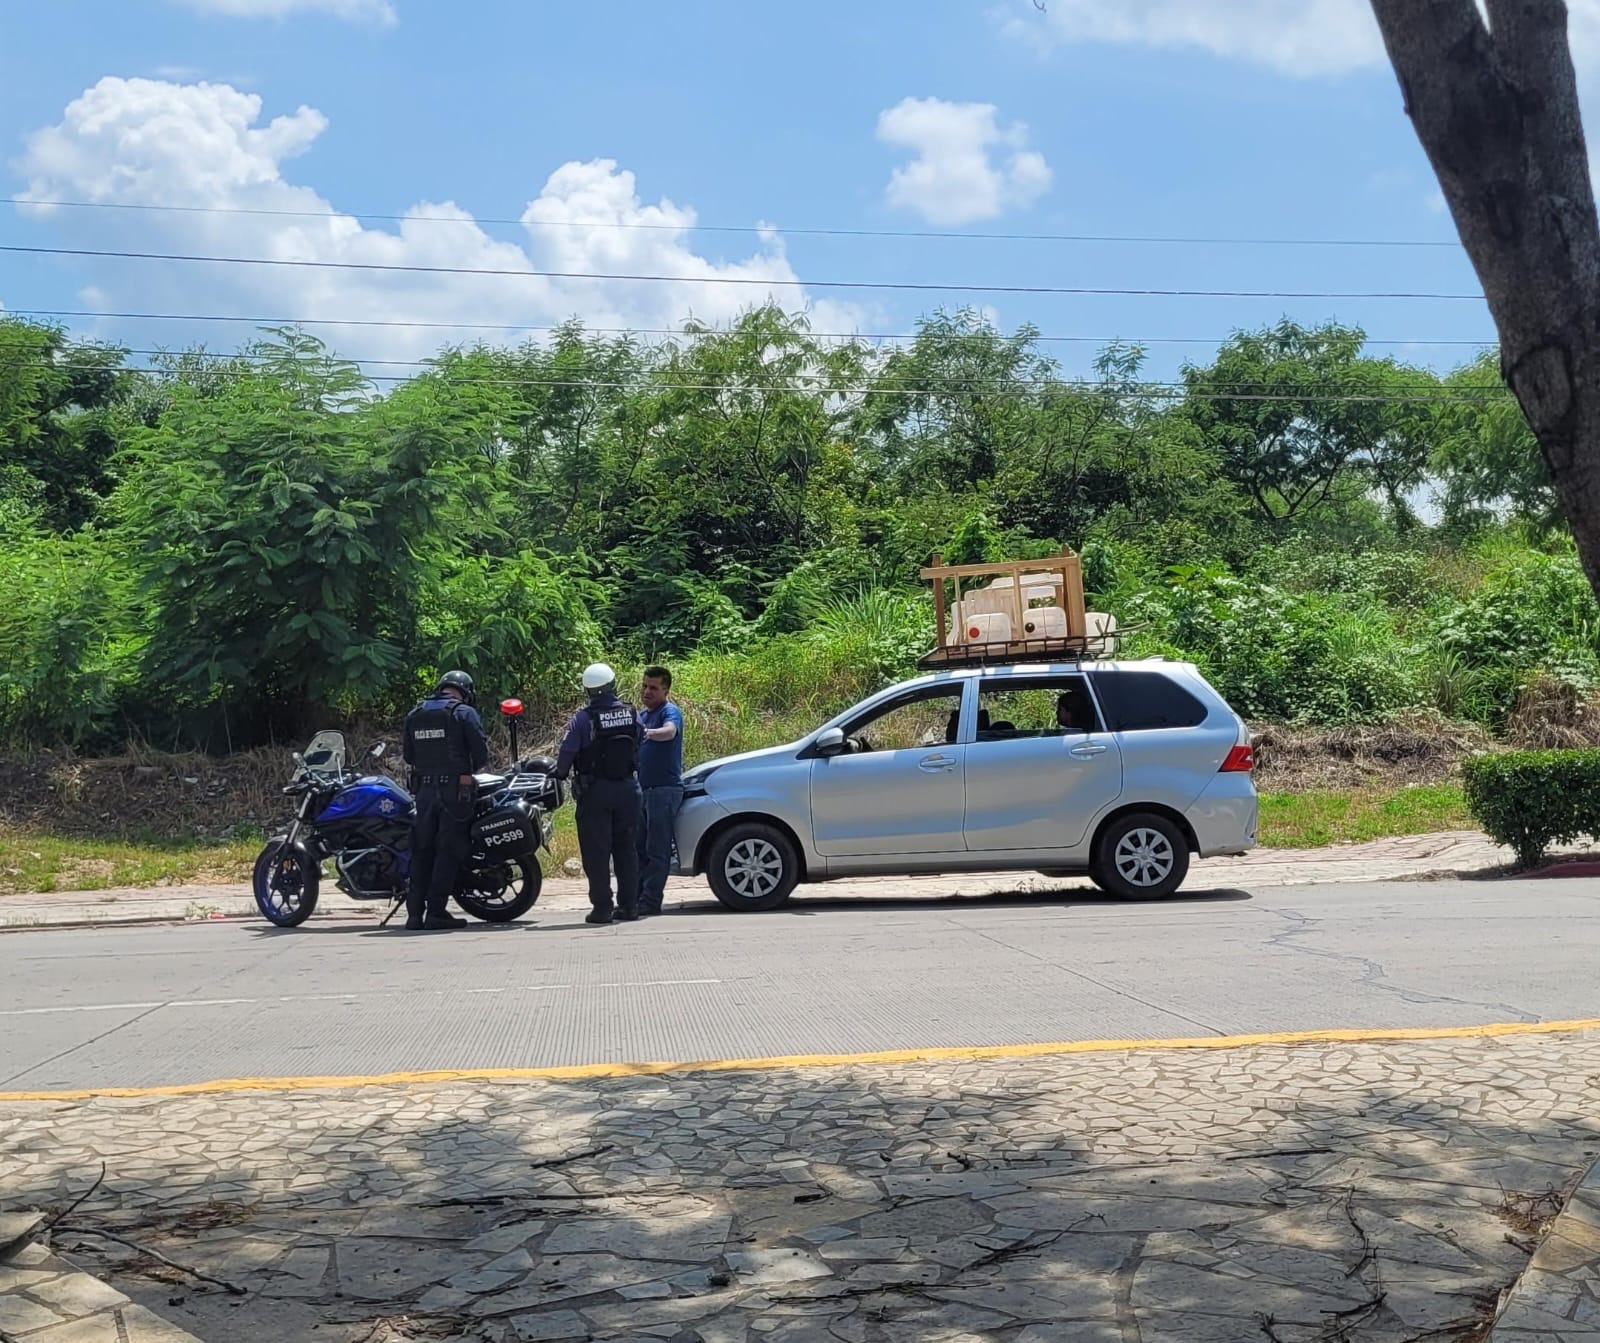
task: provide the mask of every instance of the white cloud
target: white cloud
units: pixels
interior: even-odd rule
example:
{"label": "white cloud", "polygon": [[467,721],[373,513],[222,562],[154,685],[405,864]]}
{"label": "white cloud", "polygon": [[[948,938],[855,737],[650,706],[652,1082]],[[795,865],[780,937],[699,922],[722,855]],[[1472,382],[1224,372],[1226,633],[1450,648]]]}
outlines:
{"label": "white cloud", "polygon": [[1043,14],[1028,0],[1013,0],[1007,28],[1048,48],[1061,43],[1093,42],[1202,50],[1218,56],[1242,59],[1296,75],[1332,74],[1377,65],[1385,56],[1368,0],[1048,0]]}
{"label": "white cloud", "polygon": [[[1006,29],[1047,49],[1063,43],[1093,42],[1203,51],[1219,57],[1245,61],[1293,76],[1325,76],[1386,67],[1386,57],[1369,0],[1047,0],[1043,13],[1029,0],[1006,0],[1009,7],[1001,11]],[[1572,41],[1580,64],[1600,54],[1600,0],[1568,0]]]}
{"label": "white cloud", "polygon": [[201,13],[227,17],[281,19],[297,13],[321,13],[345,20],[391,26],[399,20],[390,0],[177,0],[182,4]]}
{"label": "white cloud", "polygon": [[[49,216],[58,239],[70,245],[328,262],[501,270],[508,275],[467,275],[130,261],[94,264],[89,275],[109,306],[290,317],[506,324],[534,328],[579,316],[594,327],[675,328],[690,316],[722,322],[771,296],[791,310],[808,305],[803,288],[718,283],[729,278],[776,282],[798,280],[777,237],[765,233],[743,260],[715,261],[692,248],[693,210],[666,200],[642,203],[633,174],[606,159],[557,167],[523,213],[524,241],[494,238],[455,203],[418,203],[395,230],[370,228],[283,173],[286,162],[310,148],[328,122],[308,106],[262,124],[262,99],[222,84],[183,85],[140,79],[105,78],[69,105],[61,123],[30,136],[23,163],[30,198],[209,208],[224,212],[80,211],[37,205],[20,207],[27,216]],[[334,331],[330,339],[358,358],[403,358],[427,355],[447,339],[472,340],[475,332],[391,328]],[[817,329],[851,329],[863,315],[844,304],[811,304]],[[552,278],[533,271],[667,275],[681,283]],[[212,345],[227,343],[208,327]]]}
{"label": "white cloud", "polygon": [[912,160],[894,170],[885,192],[890,205],[915,212],[934,225],[955,225],[998,216],[1008,209],[1030,205],[1049,188],[1052,173],[1040,152],[1026,149],[1027,128],[1019,122],[1002,128],[993,104],[957,103],[934,98],[907,98],[880,114],[876,135],[881,142],[915,151]]}

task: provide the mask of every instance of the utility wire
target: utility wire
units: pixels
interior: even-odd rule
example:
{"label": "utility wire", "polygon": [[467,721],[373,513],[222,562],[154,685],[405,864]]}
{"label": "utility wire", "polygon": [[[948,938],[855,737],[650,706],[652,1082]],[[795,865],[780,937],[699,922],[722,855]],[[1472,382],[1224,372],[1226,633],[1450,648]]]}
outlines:
{"label": "utility wire", "polygon": [[916,282],[773,279],[727,275],[692,277],[654,274],[499,268],[449,267],[406,264],[228,256],[15,245],[0,245],[0,253],[89,257],[95,258],[367,272],[686,284],[714,284],[746,287],[1083,296],[1443,301],[1483,302],[1482,293],[1171,289],[1070,286],[967,284]]}
{"label": "utility wire", "polygon": [[[832,386],[821,382],[797,383],[697,382],[670,379],[492,378],[440,373],[430,381],[446,385],[652,392],[677,391],[793,393],[797,395],[938,397],[972,395],[973,387],[939,386]],[[1178,384],[1133,384],[1116,390],[1131,398],[1143,394],[1159,400],[1192,399],[1208,401],[1288,403],[1413,404],[1480,404],[1506,396],[1502,390],[1488,389],[1477,392],[1453,391],[1430,394],[1375,392],[1303,393],[1258,393],[1214,392]],[[1039,388],[1033,385],[1001,382],[980,389],[985,396],[1016,400]],[[267,366],[246,361],[244,367],[217,364],[207,371],[209,377],[232,378],[259,376]],[[162,367],[132,366],[113,371],[175,381],[178,375]],[[412,374],[372,374],[359,376],[359,383],[405,384],[420,376]],[[1108,389],[1099,384],[1063,382],[1048,384],[1084,394],[1102,394]],[[30,358],[0,361],[0,366],[63,368],[56,362]]]}
{"label": "utility wire", "polygon": [[[936,385],[886,386],[883,380],[873,383],[869,391],[897,390],[913,394],[935,391],[986,391],[992,388],[1034,389],[1056,387],[1102,390],[1109,384],[1090,379],[1047,376],[1030,378],[1010,377],[990,379],[974,376],[941,378]],[[782,382],[687,383],[671,380],[659,381],[647,370],[628,380],[629,385],[688,387],[724,386],[733,389],[788,391],[829,391],[829,384],[820,376],[801,372]],[[1197,387],[1180,380],[1148,380],[1115,385],[1150,391],[1187,391],[1200,398],[1209,398],[1216,392],[1278,390],[1285,385],[1280,381],[1207,381]],[[258,368],[269,367],[279,357],[269,352],[172,351],[157,349],[124,349],[123,354],[176,361],[188,358]],[[436,359],[386,359],[337,355],[329,357],[338,364],[418,369],[447,380],[477,381],[474,375],[449,371]],[[1322,383],[1323,392],[1311,388],[1282,393],[1287,397],[1354,394],[1392,395],[1398,392],[1431,393],[1441,386],[1436,380],[1427,382],[1395,383],[1368,392],[1339,383]],[[68,368],[68,361],[18,345],[20,358],[7,358],[5,342],[0,341],[0,367],[36,366]],[[612,372],[605,364],[573,364],[552,371],[561,374],[564,385],[617,385],[589,380],[591,375],[602,378]],[[156,365],[154,371],[164,371],[164,366]]]}
{"label": "utility wire", "polygon": [[[564,329],[566,324],[529,324],[341,318],[298,318],[221,314],[39,309],[0,309],[0,316],[208,323],[239,323],[267,327],[341,326],[398,329],[423,329],[504,332],[554,332]],[[1039,342],[1142,345],[1222,345],[1229,337],[1203,338],[1104,336],[1039,334],[1032,337]],[[715,328],[700,332],[687,332],[681,328],[581,327],[585,334],[610,335],[657,335],[693,340],[726,334],[726,328]],[[1498,340],[1364,338],[1365,345],[1488,348],[1496,345]],[[804,336],[815,339],[908,342],[918,340],[920,333],[805,332]],[[937,340],[989,339],[993,334],[986,331],[938,333]]]}
{"label": "utility wire", "polygon": [[558,219],[399,214],[331,209],[323,211],[234,206],[206,206],[0,197],[0,203],[18,206],[334,220],[344,218],[379,222],[558,227],[562,228],[748,234],[769,233],[799,236],[1087,243],[1356,248],[1455,249],[1461,244],[1454,240],[1355,238],[1311,238],[1195,236],[905,230],[834,227],[782,227],[774,225],[719,225]]}

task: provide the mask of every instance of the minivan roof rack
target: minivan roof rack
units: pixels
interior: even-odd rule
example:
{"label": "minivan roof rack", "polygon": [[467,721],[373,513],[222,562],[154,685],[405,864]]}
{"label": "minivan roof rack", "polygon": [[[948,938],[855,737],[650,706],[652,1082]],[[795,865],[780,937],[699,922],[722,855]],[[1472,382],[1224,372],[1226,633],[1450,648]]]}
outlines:
{"label": "minivan roof rack", "polygon": [[1045,664],[1078,663],[1116,660],[1120,655],[1121,637],[1139,627],[1129,626],[1105,634],[1076,638],[1052,638],[953,644],[931,650],[918,660],[919,669],[933,671],[1026,663]]}

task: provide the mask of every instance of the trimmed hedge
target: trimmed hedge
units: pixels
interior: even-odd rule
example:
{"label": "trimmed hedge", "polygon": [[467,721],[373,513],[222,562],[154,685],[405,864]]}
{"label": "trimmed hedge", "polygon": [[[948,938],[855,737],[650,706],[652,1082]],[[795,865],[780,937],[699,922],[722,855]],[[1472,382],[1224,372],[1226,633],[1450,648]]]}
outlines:
{"label": "trimmed hedge", "polygon": [[1466,762],[1464,768],[1467,801],[1472,815],[1494,840],[1513,849],[1524,869],[1538,863],[1552,843],[1566,843],[1585,836],[1600,836],[1600,750],[1556,750],[1480,756]]}

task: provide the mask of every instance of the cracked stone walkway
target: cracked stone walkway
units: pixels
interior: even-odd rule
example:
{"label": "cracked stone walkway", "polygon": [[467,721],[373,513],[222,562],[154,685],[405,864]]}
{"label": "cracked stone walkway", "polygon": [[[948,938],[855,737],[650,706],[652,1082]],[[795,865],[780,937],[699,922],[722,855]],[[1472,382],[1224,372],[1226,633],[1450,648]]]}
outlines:
{"label": "cracked stone walkway", "polygon": [[107,1173],[71,1223],[108,1231],[242,1290],[237,1297],[91,1234],[57,1231],[54,1247],[165,1319],[211,1343],[396,1343],[400,1340],[672,1340],[676,1343],[1049,1343],[1324,1343],[1473,1337],[1527,1263],[1538,1228],[1600,1151],[1600,1033],[1397,1043],[1085,1054],[1043,1059],[265,1093],[248,1092],[0,1106],[0,1208],[65,1206]]}

